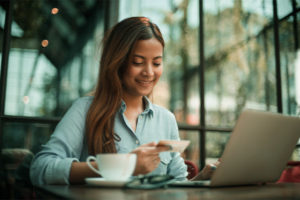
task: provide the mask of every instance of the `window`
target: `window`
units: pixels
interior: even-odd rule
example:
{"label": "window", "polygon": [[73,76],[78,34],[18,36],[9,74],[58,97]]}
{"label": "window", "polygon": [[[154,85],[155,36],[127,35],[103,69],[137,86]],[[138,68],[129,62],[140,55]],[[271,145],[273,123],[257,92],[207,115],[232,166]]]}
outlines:
{"label": "window", "polygon": [[[148,17],[160,26],[166,41],[164,71],[163,77],[154,94],[154,102],[165,106],[175,114],[179,126],[181,139],[191,139],[192,143],[183,156],[203,166],[205,161],[209,162],[219,157],[223,150],[238,117],[243,109],[250,108],[275,112],[281,112],[291,115],[296,115],[297,111],[296,94],[296,80],[295,76],[297,48],[294,44],[299,31],[299,23],[295,27],[296,15],[299,11],[299,1],[268,0],[264,1],[256,0],[214,0],[210,1],[202,0],[160,1],[135,0],[131,5],[120,0],[119,20],[131,16],[140,15]],[[201,85],[201,73],[204,73],[203,89]],[[204,95],[204,102],[201,102],[201,90]],[[204,67],[204,72],[201,72],[201,67]],[[200,40],[203,35],[203,44]],[[201,59],[202,49],[204,54]],[[201,121],[201,116],[206,119]],[[203,22],[203,28],[199,24]],[[276,59],[280,54],[280,60]],[[280,75],[276,70],[280,69]],[[277,8],[276,13],[273,8]]]}
{"label": "window", "polygon": [[[1,115],[1,143],[3,148],[26,148],[36,153],[40,145],[46,142],[53,131],[54,126],[76,98],[86,95],[92,91],[97,78],[100,44],[104,31],[105,24],[104,13],[105,1],[69,1],[25,0],[23,1],[2,1],[0,5],[1,27],[0,35],[2,48],[1,59],[6,59],[8,63],[1,64],[3,87],[1,93],[2,102]],[[4,28],[4,19],[9,14],[13,17],[6,23],[11,25],[11,35],[6,35],[10,31]],[[11,42],[4,47],[2,41],[7,41]],[[7,68],[7,72],[2,70]]]}

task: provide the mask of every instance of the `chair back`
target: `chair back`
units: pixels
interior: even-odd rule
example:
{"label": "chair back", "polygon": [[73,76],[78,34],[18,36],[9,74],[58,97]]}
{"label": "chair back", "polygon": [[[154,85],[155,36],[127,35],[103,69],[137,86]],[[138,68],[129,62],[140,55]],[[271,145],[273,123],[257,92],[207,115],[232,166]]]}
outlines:
{"label": "chair back", "polygon": [[277,182],[278,183],[296,182],[300,182],[300,161],[289,161],[287,164],[287,165],[286,169],[282,172],[281,176]]}
{"label": "chair back", "polygon": [[198,173],[198,168],[196,164],[191,161],[187,160],[185,160],[185,164],[187,165],[187,169],[188,173],[187,179],[189,179],[189,180],[196,176]]}

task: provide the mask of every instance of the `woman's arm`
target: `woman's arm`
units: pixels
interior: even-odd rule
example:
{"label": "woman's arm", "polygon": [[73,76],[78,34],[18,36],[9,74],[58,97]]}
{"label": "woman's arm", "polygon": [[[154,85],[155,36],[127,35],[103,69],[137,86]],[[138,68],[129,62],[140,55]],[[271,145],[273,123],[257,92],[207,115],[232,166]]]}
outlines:
{"label": "woman's arm", "polygon": [[[87,177],[96,177],[100,175],[98,174],[97,174],[89,168],[89,167],[86,162],[73,162],[71,166],[70,174],[69,179],[69,181],[71,184],[75,184],[84,183],[84,179]],[[97,169],[98,169],[96,162],[91,162],[92,166]]]}
{"label": "woman's arm", "polygon": [[44,145],[42,145],[41,151],[36,154],[31,164],[30,171],[30,175],[31,181],[33,185],[54,184],[69,184],[70,170],[74,162],[78,162],[82,152],[85,147],[84,138],[84,132],[86,112],[87,111],[90,100],[86,97],[78,100],[74,102],[72,106],[64,116],[57,126],[49,141]]}

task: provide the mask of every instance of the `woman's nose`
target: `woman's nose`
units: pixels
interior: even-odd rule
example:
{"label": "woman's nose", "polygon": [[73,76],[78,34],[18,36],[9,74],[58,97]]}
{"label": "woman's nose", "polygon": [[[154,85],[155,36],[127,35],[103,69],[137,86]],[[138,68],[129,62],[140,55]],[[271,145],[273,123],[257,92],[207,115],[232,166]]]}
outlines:
{"label": "woman's nose", "polygon": [[149,64],[145,65],[143,72],[143,75],[152,76],[154,75],[154,72],[152,64]]}

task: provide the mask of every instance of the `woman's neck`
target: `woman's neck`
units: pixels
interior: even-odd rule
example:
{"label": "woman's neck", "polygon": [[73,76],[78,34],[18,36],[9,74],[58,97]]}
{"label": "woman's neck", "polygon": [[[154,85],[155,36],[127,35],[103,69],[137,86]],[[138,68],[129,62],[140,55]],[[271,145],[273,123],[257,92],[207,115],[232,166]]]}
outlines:
{"label": "woman's neck", "polygon": [[124,113],[127,119],[128,120],[131,127],[134,132],[136,131],[136,129],[138,121],[138,117],[144,110],[143,99],[142,95],[141,97],[135,97],[137,98],[130,96],[124,95],[123,98],[126,104],[126,109]]}
{"label": "woman's neck", "polygon": [[144,109],[143,97],[141,96],[135,97],[127,95],[123,95],[123,100],[124,100],[126,104],[126,108],[130,110],[138,110],[142,112]]}

